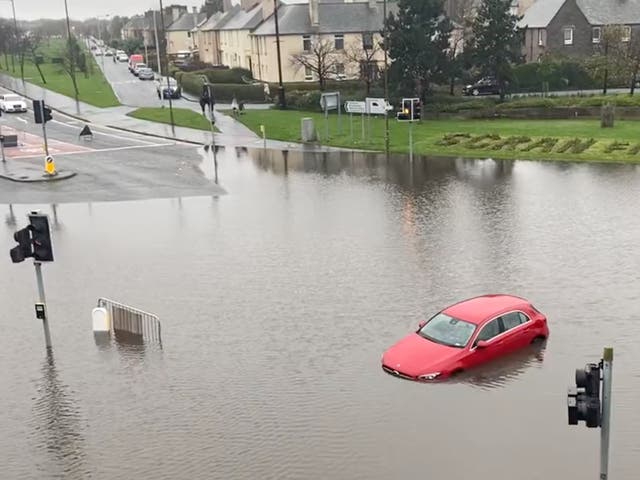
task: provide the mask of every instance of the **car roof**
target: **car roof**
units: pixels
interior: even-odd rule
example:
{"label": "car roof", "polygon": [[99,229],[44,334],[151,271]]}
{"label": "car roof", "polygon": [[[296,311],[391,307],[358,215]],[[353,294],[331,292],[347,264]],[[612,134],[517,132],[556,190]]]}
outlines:
{"label": "car roof", "polygon": [[476,297],[459,302],[443,310],[446,315],[478,325],[504,312],[525,307],[531,305],[528,301],[522,298],[516,296],[504,294],[490,294]]}

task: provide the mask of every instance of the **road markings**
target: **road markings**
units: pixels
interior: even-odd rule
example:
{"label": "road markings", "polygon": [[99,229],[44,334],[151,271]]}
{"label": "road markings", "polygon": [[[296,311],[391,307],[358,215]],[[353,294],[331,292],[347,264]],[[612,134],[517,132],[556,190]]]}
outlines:
{"label": "road markings", "polygon": [[[102,149],[95,149],[83,151],[61,152],[56,153],[57,158],[65,156],[69,156],[82,154],[105,153],[128,150],[132,150],[150,148],[165,147],[173,144],[151,144],[149,145],[141,145],[121,147],[114,147]],[[36,151],[41,151],[42,149],[29,148],[22,150],[30,154],[28,155],[21,155],[11,156],[12,159],[24,159],[41,158],[41,155],[35,155],[30,153],[36,153]]]}

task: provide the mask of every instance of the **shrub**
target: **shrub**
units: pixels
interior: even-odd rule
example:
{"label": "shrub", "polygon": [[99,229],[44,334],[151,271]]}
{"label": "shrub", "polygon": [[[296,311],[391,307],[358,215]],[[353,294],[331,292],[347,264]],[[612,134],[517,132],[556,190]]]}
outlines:
{"label": "shrub", "polygon": [[629,154],[634,155],[638,154],[640,151],[640,143],[635,143],[629,150]]}
{"label": "shrub", "polygon": [[557,138],[545,137],[529,144],[524,147],[521,151],[526,152],[531,151],[539,147],[543,153],[549,153],[553,148],[557,144],[558,140]]}
{"label": "shrub", "polygon": [[618,151],[625,150],[629,147],[629,143],[627,142],[622,142],[614,141],[606,146],[604,150],[605,153],[613,153],[614,151]]}
{"label": "shrub", "polygon": [[511,92],[538,92],[543,91],[543,86],[546,91],[577,89],[591,89],[600,87],[597,81],[582,64],[572,59],[547,58],[540,62],[530,63],[514,66],[510,88]]}
{"label": "shrub", "polygon": [[508,150],[515,150],[518,145],[525,143],[529,143],[531,140],[531,138],[527,136],[512,136],[504,139],[498,142],[491,147],[492,150],[500,150],[504,148]]}
{"label": "shrub", "polygon": [[464,139],[468,139],[471,138],[471,135],[466,133],[455,133],[453,134],[446,134],[435,144],[442,146],[450,146],[458,144]]}

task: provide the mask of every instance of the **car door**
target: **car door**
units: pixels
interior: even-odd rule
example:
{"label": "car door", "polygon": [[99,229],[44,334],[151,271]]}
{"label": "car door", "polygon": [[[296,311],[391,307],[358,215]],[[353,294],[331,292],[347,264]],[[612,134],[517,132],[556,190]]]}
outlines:
{"label": "car door", "polygon": [[[501,355],[503,351],[502,337],[503,327],[499,316],[483,325],[474,339],[469,352],[466,363],[465,368],[473,367],[491,360]],[[478,348],[477,343],[482,340],[488,343],[484,348]]]}
{"label": "car door", "polygon": [[504,331],[502,335],[503,341],[504,353],[509,353],[525,347],[530,343],[531,339],[530,331],[531,323],[526,315],[519,311],[512,311],[504,314],[500,316]]}

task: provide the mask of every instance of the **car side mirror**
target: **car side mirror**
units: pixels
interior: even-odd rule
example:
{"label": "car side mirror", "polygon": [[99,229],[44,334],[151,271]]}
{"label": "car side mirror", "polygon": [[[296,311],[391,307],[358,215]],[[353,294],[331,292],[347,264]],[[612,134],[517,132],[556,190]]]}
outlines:
{"label": "car side mirror", "polygon": [[489,344],[487,341],[483,340],[480,340],[476,343],[476,347],[480,349],[488,348]]}
{"label": "car side mirror", "polygon": [[428,322],[424,321],[421,321],[418,325],[418,330],[422,329],[426,324]]}

